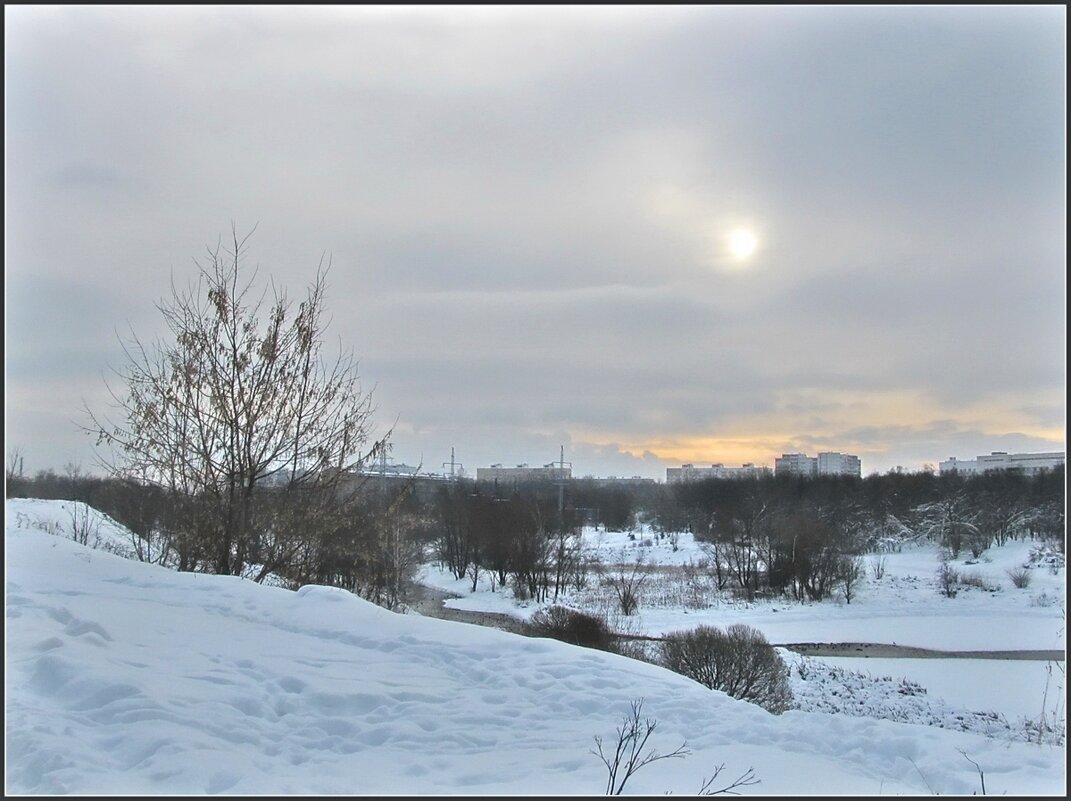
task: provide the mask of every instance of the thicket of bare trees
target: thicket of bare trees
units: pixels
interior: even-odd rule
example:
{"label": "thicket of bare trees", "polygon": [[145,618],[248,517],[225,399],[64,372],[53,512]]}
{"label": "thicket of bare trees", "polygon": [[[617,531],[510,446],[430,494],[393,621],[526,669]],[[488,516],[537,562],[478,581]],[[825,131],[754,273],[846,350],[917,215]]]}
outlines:
{"label": "thicket of bare trees", "polygon": [[438,561],[458,578],[469,577],[474,591],[481,576],[490,580],[492,588],[510,583],[515,595],[540,602],[554,601],[569,587],[582,586],[586,578],[587,567],[582,558],[580,520],[573,509],[559,509],[551,487],[532,487],[499,492],[495,487],[481,487],[470,481],[463,480],[441,486],[435,496],[433,513],[437,530],[433,540],[433,551]]}
{"label": "thicket of bare trees", "polygon": [[[838,596],[851,603],[864,570],[860,554],[877,552],[870,564],[880,579],[880,553],[912,540],[939,542],[948,555],[980,552],[1014,538],[1046,539],[1061,553],[1064,547],[1065,472],[1060,468],[1031,478],[1007,472],[970,477],[924,473],[892,473],[864,478],[724,480],[630,488],[632,501],[622,504],[637,521],[649,522],[668,533],[673,525],[693,532],[707,552],[706,570],[712,587],[748,598],[777,595],[805,601]],[[398,479],[374,492],[358,491],[361,479],[355,479],[336,527],[313,525],[293,555],[286,575],[294,583],[331,583],[349,587],[385,605],[397,605],[405,582],[423,558],[423,547],[458,578],[490,578],[495,588],[509,585],[521,596],[553,602],[567,589],[583,589],[592,579],[596,566],[582,557],[582,522],[590,522],[594,507],[576,507],[608,498],[592,481],[567,485],[563,509],[556,484],[501,487],[465,480],[446,482],[415,481],[409,492]],[[7,494],[83,500],[136,531],[141,558],[189,569],[212,569],[212,562],[182,539],[191,528],[187,509],[194,502],[165,485],[140,482],[122,474],[98,479],[69,464],[62,474],[47,471],[28,478],[20,471],[21,451],[8,454]],[[629,580],[646,575],[628,565],[598,573],[600,583],[618,582],[630,603]],[[262,518],[270,519],[274,503],[287,503],[288,495],[269,485],[255,489]]]}
{"label": "thicket of bare trees", "polygon": [[784,595],[800,601],[820,600],[838,593],[850,602],[863,570],[859,557],[862,553],[898,547],[906,540],[926,540],[941,544],[951,559],[968,552],[976,558],[993,544],[1000,545],[1015,537],[1051,538],[1059,549],[1064,548],[1064,472],[1062,468],[1031,477],[1008,472],[973,476],[893,473],[861,479],[845,477],[803,478],[777,477],[749,480],[718,479],[666,486],[654,509],[654,522],[665,531],[672,526],[685,526],[703,543],[709,560],[707,568],[719,588],[738,592],[750,599],[763,594]]}

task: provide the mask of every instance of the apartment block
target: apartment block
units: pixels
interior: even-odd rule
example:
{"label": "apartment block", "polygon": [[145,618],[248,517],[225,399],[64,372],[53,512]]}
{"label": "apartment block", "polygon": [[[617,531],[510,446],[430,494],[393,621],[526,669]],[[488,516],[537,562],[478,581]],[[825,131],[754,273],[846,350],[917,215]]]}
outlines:
{"label": "apartment block", "polygon": [[1019,453],[1011,454],[1006,452],[996,451],[988,455],[982,455],[973,460],[960,460],[954,457],[939,463],[940,474],[955,472],[968,475],[979,474],[992,471],[1009,470],[1029,475],[1034,475],[1044,470],[1050,470],[1065,464],[1065,452]]}
{"label": "apartment block", "polygon": [[550,463],[540,467],[532,467],[527,464],[521,464],[514,467],[504,467],[500,464],[495,464],[489,467],[478,467],[476,481],[496,481],[508,483],[517,483],[571,480],[572,467],[568,466],[560,466],[555,463]]}
{"label": "apartment block", "polygon": [[794,475],[811,477],[821,475],[842,475],[861,476],[861,462],[858,456],[836,452],[822,452],[813,458],[801,453],[784,454],[775,460],[775,475]]}
{"label": "apartment block", "polygon": [[690,481],[696,481],[713,478],[727,478],[731,479],[756,478],[773,474],[770,468],[749,463],[745,463],[740,467],[726,467],[721,464],[713,464],[709,467],[697,467],[691,464],[685,464],[678,468],[666,468],[666,483],[676,483]]}

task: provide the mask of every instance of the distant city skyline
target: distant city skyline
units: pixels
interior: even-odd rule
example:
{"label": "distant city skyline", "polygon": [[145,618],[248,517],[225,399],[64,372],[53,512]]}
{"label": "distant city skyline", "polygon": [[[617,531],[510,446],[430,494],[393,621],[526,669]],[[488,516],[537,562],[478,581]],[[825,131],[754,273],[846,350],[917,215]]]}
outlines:
{"label": "distant city skyline", "polygon": [[156,302],[196,279],[196,260],[232,230],[251,232],[247,267],[299,299],[323,260],[328,264],[326,354],[353,350],[364,388],[374,391],[376,434],[394,428],[392,460],[440,473],[452,450],[468,472],[495,463],[546,464],[563,453],[578,475],[664,477],[666,468],[689,463],[772,464],[779,453],[837,451],[858,455],[864,475],[992,452],[1042,452],[1066,449],[1066,8],[1062,6],[204,6],[11,6],[5,6],[5,442],[30,472],[96,463],[84,408],[108,412],[107,380],[125,360],[120,340],[132,331],[148,343],[165,333]]}
{"label": "distant city skyline", "polygon": [[[862,476],[899,470],[906,472],[945,472],[956,469],[972,473],[990,469],[1024,466],[1032,473],[1040,469],[1051,469],[1057,464],[1065,464],[1064,452],[1014,453],[992,451],[969,460],[955,457],[937,462],[924,463],[917,468],[909,468],[899,465],[884,471],[853,470],[855,466],[850,461],[821,467],[821,456],[842,456],[859,461],[852,455],[835,452],[823,452],[807,458],[817,464],[814,475],[848,473]],[[561,472],[565,476],[578,479],[586,478],[619,479],[641,478],[653,480],[675,481],[709,477],[750,477],[776,474],[776,464],[782,458],[774,458],[774,467],[762,464],[746,463],[737,465],[720,462],[683,463],[667,466],[661,476],[602,474],[574,470],[571,462],[566,462]],[[454,476],[472,478],[493,476],[497,473],[510,474],[515,478],[527,472],[534,476],[559,470],[559,461],[545,462],[496,462],[489,465],[479,465],[469,471],[462,463],[443,462],[441,469],[388,461],[382,468],[379,464],[370,465],[369,470],[404,475]],[[804,454],[781,454],[785,456],[807,456]],[[790,466],[786,472],[793,472]]]}

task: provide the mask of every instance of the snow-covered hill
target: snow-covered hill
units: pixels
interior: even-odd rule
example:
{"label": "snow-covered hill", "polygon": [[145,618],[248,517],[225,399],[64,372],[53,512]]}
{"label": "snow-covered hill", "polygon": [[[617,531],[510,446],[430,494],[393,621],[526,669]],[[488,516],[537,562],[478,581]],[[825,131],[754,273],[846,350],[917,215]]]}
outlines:
{"label": "snow-covered hill", "polygon": [[630,778],[625,793],[694,794],[721,764],[726,783],[751,768],[761,784],[742,789],[745,794],[969,794],[980,790],[979,765],[989,793],[1063,795],[1063,750],[927,726],[798,710],[777,717],[649,664],[605,653],[463,624],[387,612],[341,590],[309,586],[293,592],[236,578],[179,573],[90,548],[35,524],[10,500],[6,509],[6,788],[9,793],[254,794],[602,794],[607,771],[591,752],[596,735],[611,745],[633,699],[644,698],[643,713],[659,722],[649,745],[665,753],[687,740],[690,756],[653,763]]}

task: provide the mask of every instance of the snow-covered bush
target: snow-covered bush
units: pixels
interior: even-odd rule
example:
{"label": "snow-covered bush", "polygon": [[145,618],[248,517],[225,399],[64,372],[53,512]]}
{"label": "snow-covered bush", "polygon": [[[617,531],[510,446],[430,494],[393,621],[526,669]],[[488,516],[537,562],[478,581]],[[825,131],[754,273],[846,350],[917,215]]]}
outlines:
{"label": "snow-covered bush", "polygon": [[1059,570],[1065,566],[1065,559],[1064,555],[1054,548],[1050,542],[1045,542],[1032,548],[1025,567],[1035,568],[1040,567],[1048,568],[1053,575],[1057,574]]}

